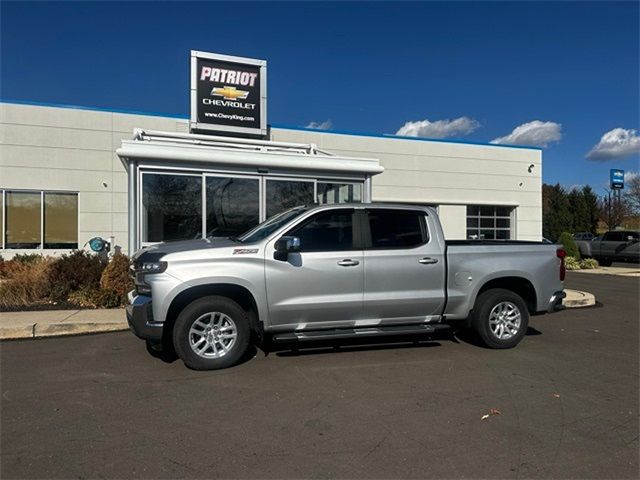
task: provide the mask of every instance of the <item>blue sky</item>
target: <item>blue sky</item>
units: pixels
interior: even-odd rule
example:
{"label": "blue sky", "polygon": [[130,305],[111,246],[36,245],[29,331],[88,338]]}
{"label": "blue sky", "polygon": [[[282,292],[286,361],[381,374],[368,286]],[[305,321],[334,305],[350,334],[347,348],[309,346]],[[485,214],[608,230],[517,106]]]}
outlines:
{"label": "blue sky", "polygon": [[[501,142],[544,144],[544,181],[569,185],[591,183],[601,192],[610,168],[639,170],[639,2],[357,3],[136,3],[94,2],[72,3],[1,3],[1,98],[175,114],[188,114],[188,57],[191,49],[267,59],[269,71],[269,123],[277,125],[307,126],[312,122],[338,130],[395,134],[409,121],[401,133],[484,142],[502,138]],[[584,158],[606,132],[610,132],[590,159]]]}

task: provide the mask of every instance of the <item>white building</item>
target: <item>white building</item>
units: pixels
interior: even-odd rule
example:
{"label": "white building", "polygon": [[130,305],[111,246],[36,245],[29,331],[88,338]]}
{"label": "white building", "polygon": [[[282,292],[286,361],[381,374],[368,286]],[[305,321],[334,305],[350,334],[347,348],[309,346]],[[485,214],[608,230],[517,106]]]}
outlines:
{"label": "white building", "polygon": [[[110,239],[125,252],[147,243],[211,234],[233,234],[287,207],[299,203],[357,201],[409,202],[437,206],[447,238],[508,238],[520,240],[541,240],[542,220],[541,190],[542,150],[522,147],[272,127],[269,142],[188,136],[188,118],[118,112],[86,108],[9,103],[0,103],[0,207],[1,225],[0,254],[7,259],[15,253],[36,252],[52,254],[83,247],[92,236]],[[134,139],[134,129],[143,130]]]}

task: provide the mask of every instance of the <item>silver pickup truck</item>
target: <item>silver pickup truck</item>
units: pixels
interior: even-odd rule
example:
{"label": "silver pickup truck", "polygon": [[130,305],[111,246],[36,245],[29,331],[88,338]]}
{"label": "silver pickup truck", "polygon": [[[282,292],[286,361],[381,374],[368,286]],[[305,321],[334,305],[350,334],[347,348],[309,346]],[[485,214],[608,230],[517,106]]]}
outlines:
{"label": "silver pickup truck", "polygon": [[275,216],[237,238],[210,238],[154,245],[137,252],[131,260],[136,289],[131,293],[127,313],[130,329],[153,348],[158,344],[172,347],[188,367],[195,369],[219,369],[238,363],[253,341],[304,341],[354,337],[430,333],[453,325],[473,329],[485,345],[492,348],[510,348],[518,344],[526,333],[530,314],[552,312],[562,307],[565,252],[555,246],[536,242],[471,240],[446,242],[436,211],[429,207],[385,204],[344,204],[297,207]]}
{"label": "silver pickup truck", "polygon": [[603,236],[594,238],[590,240],[582,240],[576,241],[581,256],[587,258],[594,258],[603,266],[610,266],[613,261],[617,261],[640,262],[640,232],[636,231],[608,231]]}

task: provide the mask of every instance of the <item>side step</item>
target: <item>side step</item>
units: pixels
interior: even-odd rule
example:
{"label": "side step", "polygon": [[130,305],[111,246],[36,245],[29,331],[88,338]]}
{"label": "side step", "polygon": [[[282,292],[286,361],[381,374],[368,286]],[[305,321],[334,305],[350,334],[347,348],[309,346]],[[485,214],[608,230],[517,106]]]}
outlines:
{"label": "side step", "polygon": [[275,341],[309,341],[335,339],[342,339],[368,337],[393,336],[398,335],[412,335],[433,333],[438,330],[445,330],[451,327],[447,324],[424,324],[418,325],[383,326],[379,327],[364,327],[345,329],[316,330],[281,333],[274,334],[271,338]]}

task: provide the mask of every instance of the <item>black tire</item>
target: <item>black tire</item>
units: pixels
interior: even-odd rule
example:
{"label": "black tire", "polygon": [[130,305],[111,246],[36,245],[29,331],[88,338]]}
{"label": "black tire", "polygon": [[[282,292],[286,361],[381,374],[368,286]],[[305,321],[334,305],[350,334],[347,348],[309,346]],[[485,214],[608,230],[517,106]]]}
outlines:
{"label": "black tire", "polygon": [[604,266],[611,266],[613,262],[611,258],[603,257],[599,257],[598,260],[599,265]]}
{"label": "black tire", "polygon": [[[495,349],[505,349],[515,347],[522,339],[525,335],[528,327],[529,319],[529,314],[526,303],[519,295],[509,290],[503,289],[493,289],[483,292],[477,299],[471,317],[471,324],[474,330],[487,347]],[[519,310],[520,316],[520,324],[516,333],[509,338],[499,338],[492,330],[490,326],[490,315],[493,309],[503,302],[507,302],[513,305]]]}
{"label": "black tire", "polygon": [[[234,365],[240,361],[247,351],[250,344],[251,334],[249,315],[235,302],[227,297],[215,296],[207,296],[194,301],[184,308],[176,320],[173,332],[173,344],[178,355],[187,367],[196,370],[213,370],[226,368]],[[232,344],[223,356],[215,358],[207,358],[195,352],[191,345],[190,336],[191,328],[197,320],[212,312],[216,312],[227,316],[232,322],[235,328],[236,336]],[[214,351],[214,345],[220,351],[222,344],[218,342],[214,342],[205,354],[212,355]],[[215,317],[220,319],[221,315]],[[197,333],[194,338],[198,338]]]}

